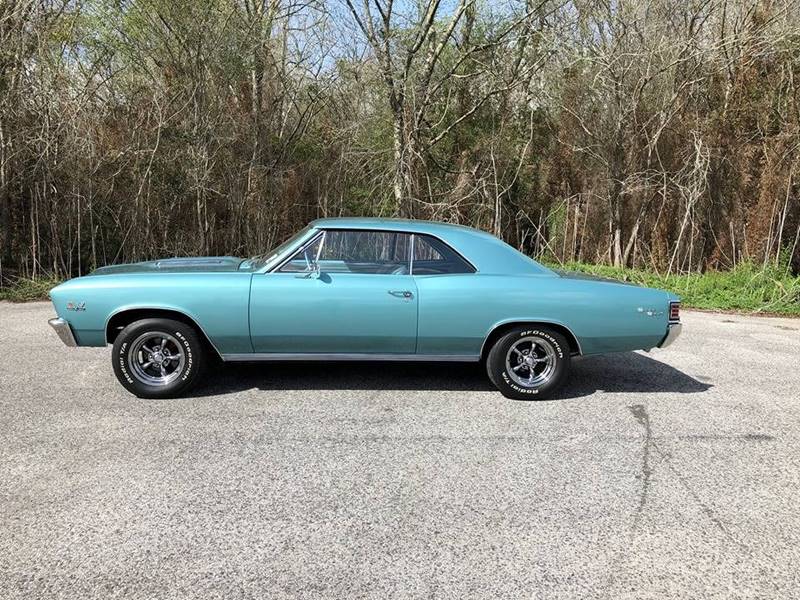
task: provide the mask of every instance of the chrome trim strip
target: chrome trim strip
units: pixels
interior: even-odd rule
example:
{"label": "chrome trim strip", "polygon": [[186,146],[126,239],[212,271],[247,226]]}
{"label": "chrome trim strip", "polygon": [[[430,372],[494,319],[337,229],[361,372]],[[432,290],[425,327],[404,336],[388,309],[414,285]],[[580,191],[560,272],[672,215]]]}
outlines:
{"label": "chrome trim strip", "polygon": [[222,354],[222,359],[227,362],[270,361],[393,361],[416,362],[478,362],[480,357],[476,355],[426,355],[410,354],[370,353],[246,353],[242,354]]}
{"label": "chrome trim strip", "polygon": [[[335,231],[370,232],[400,233],[412,236],[412,244],[413,242],[413,236],[429,236],[441,242],[457,255],[468,265],[473,269],[473,273],[462,273],[462,275],[473,274],[481,272],[474,263],[468,259],[449,242],[436,234],[419,232],[408,229],[357,228],[338,227],[330,227],[323,229],[318,229],[319,232]],[[315,234],[308,242],[296,247],[294,251],[289,251],[289,255],[278,263],[275,266],[263,272],[267,273],[278,272],[281,267],[295,254],[314,242],[319,236]],[[413,276],[413,271],[410,267],[409,274]]]}
{"label": "chrome trim strip", "polygon": [[61,318],[48,319],[48,324],[53,328],[58,336],[65,345],[69,347],[76,347],[77,343],[75,339],[69,323],[65,320]]}
{"label": "chrome trim strip", "polygon": [[665,348],[670,345],[678,338],[681,333],[682,329],[682,323],[669,323],[667,327],[667,332],[664,338],[658,346],[660,348]]}
{"label": "chrome trim strip", "polygon": [[409,275],[413,275],[414,254],[415,250],[415,243],[416,233],[411,233],[409,255]]}
{"label": "chrome trim strip", "polygon": [[[420,232],[407,232],[413,235],[422,237],[427,236],[435,239],[439,241],[451,250],[455,254],[461,258],[473,271],[469,273],[459,273],[459,275],[473,275],[479,273],[479,269],[448,241],[435,234]],[[413,276],[413,269],[411,273]]]}
{"label": "chrome trim strip", "polygon": [[262,273],[270,273],[279,272],[282,267],[291,260],[294,255],[311,245],[322,236],[324,236],[326,230],[316,230],[317,233],[305,242],[302,243],[294,249],[287,249],[288,254],[281,260],[280,260],[272,267]]}
{"label": "chrome trim strip", "polygon": [[327,231],[323,230],[322,239],[316,255],[315,257],[315,261],[317,265],[317,270],[319,264],[320,258],[323,250],[327,235]]}

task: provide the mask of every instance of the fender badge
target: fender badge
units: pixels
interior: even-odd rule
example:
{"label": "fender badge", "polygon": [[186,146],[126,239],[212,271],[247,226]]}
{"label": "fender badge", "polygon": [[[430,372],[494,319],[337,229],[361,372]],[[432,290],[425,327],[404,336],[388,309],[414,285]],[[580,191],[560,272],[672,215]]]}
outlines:
{"label": "fender badge", "polygon": [[75,311],[86,311],[85,302],[76,303],[72,302],[68,302],[66,305],[66,309],[68,310]]}

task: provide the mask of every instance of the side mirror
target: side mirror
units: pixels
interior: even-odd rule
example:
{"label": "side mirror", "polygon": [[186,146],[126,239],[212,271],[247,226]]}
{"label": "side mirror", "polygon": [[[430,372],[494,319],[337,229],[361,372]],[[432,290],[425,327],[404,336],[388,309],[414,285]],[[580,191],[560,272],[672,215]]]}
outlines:
{"label": "side mirror", "polygon": [[306,279],[319,279],[321,272],[319,264],[320,263],[314,262],[310,264],[310,269],[304,272],[297,275],[296,277]]}

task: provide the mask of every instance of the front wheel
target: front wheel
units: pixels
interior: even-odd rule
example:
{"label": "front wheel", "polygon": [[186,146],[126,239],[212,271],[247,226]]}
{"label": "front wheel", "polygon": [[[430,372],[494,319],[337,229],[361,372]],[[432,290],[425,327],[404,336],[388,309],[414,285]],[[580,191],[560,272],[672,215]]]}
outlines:
{"label": "front wheel", "polygon": [[124,328],[114,342],[112,353],[113,368],[119,382],[130,392],[141,398],[167,398],[177,396],[189,390],[198,378],[204,359],[204,348],[196,331],[190,326],[180,322],[168,319],[151,318],[137,321]]}
{"label": "front wheel", "polygon": [[537,400],[546,399],[562,386],[568,376],[570,364],[570,348],[564,336],[550,328],[530,326],[515,328],[499,339],[490,350],[486,363],[487,371],[490,379],[505,397],[520,400]]}

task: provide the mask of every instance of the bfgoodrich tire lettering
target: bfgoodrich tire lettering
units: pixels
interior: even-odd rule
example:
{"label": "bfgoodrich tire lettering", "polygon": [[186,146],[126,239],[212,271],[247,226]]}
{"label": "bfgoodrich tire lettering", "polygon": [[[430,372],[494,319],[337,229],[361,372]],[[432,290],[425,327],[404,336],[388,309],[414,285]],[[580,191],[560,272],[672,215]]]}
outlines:
{"label": "bfgoodrich tire lettering", "polygon": [[562,386],[568,377],[570,365],[570,350],[567,340],[559,333],[547,327],[530,326],[526,327],[522,326],[513,329],[500,338],[490,350],[486,363],[487,372],[491,380],[504,396],[512,399],[525,400],[541,400],[549,397]]}
{"label": "bfgoodrich tire lettering", "polygon": [[174,397],[186,392],[195,384],[204,364],[204,348],[196,331],[190,326],[174,320],[153,318],[140,320],[128,325],[116,338],[112,352],[112,364],[118,380],[130,392],[141,398],[165,398]]}

